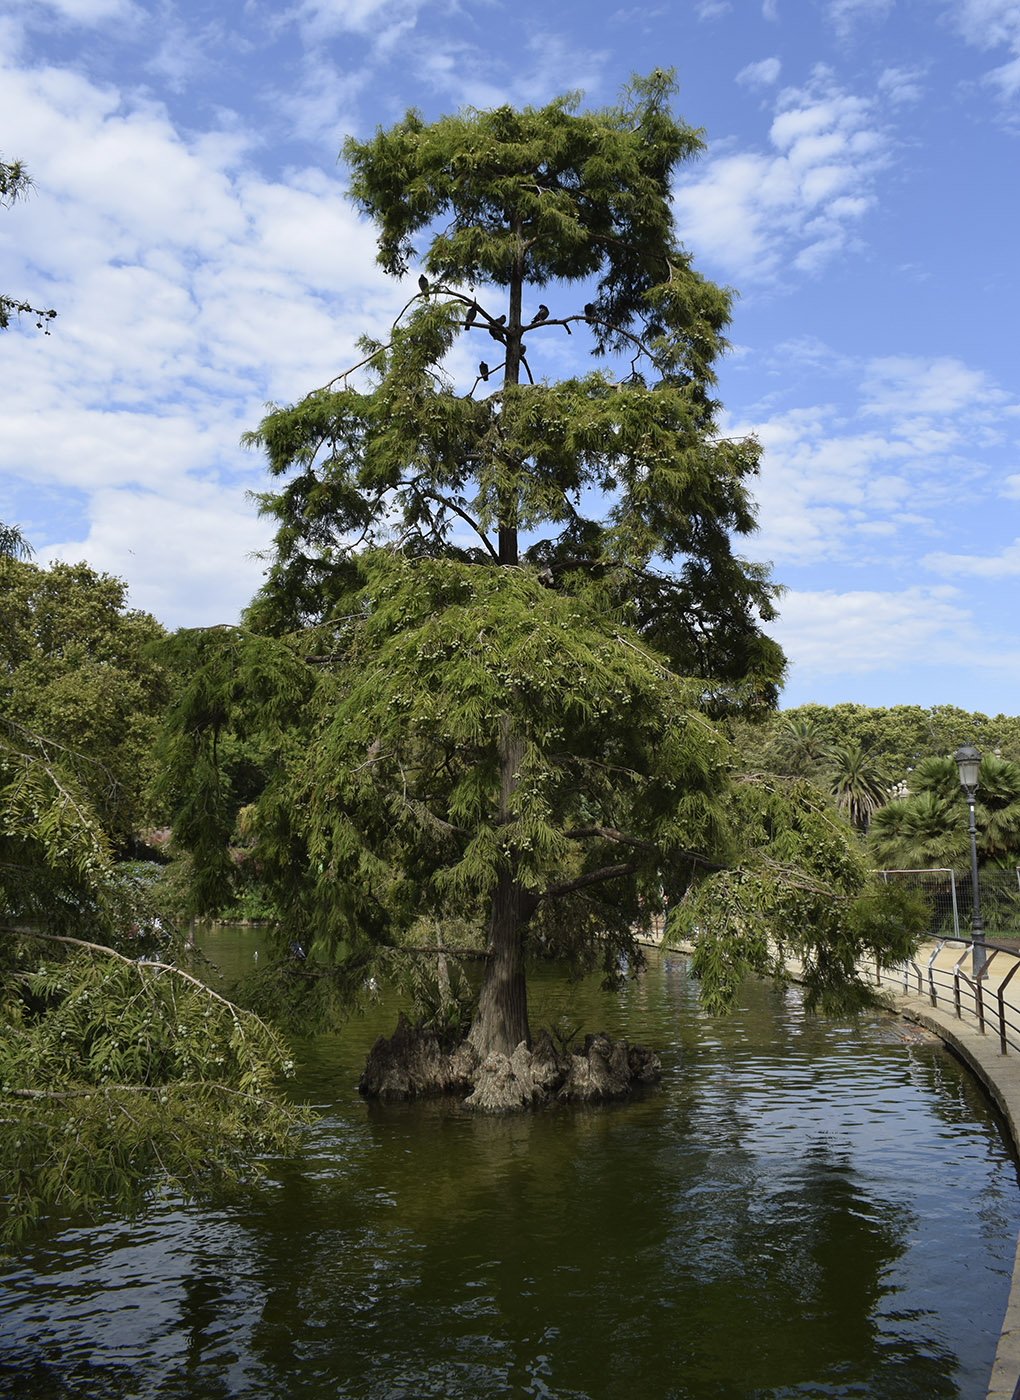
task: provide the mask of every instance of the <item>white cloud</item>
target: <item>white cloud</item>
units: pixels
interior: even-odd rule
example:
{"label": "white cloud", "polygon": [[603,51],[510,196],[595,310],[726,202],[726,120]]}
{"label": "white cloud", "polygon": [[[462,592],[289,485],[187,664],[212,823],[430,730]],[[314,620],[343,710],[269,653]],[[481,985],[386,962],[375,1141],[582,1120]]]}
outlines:
{"label": "white cloud", "polygon": [[778,81],[781,70],[781,61],[775,57],[770,57],[754,63],[749,64],[739,71],[736,78],[737,83],[751,87],[768,86],[774,85]]}
{"label": "white cloud", "polygon": [[831,374],[859,384],[856,400],[846,403],[771,409],[726,425],[728,435],[755,435],[764,447],[756,495],[760,503],[756,552],[783,567],[825,564],[888,565],[906,561],[925,535],[937,538],[943,533],[964,485],[975,500],[998,493],[1020,495],[1020,475],[1008,478],[1004,488],[982,455],[1005,438],[1013,405],[985,374],[948,358],[884,357],[856,365],[810,340],[777,347],[783,379],[797,383],[800,372]]}
{"label": "white cloud", "polygon": [[134,0],[14,0],[14,9],[28,12],[37,11],[50,11],[61,18],[81,26],[94,26],[113,20],[122,22],[130,18],[141,18],[142,12]]}
{"label": "white cloud", "polygon": [[1003,410],[1008,404],[1008,395],[992,383],[985,372],[969,368],[960,361],[950,357],[925,358],[905,356],[892,356],[871,360],[863,386],[865,398],[863,411],[877,415],[946,417],[984,409]]}
{"label": "white cloud", "polygon": [[780,622],[772,628],[803,683],[805,676],[847,675],[860,676],[882,670],[900,670],[915,665],[930,665],[941,660],[958,662],[959,648],[971,625],[971,614],[952,589],[945,587],[928,588],[914,587],[895,592],[871,590],[829,591],[789,591],[782,600]]}
{"label": "white cloud", "polygon": [[9,333],[0,339],[0,378],[4,384],[5,416],[0,455],[9,500],[31,503],[32,492],[64,492],[77,504],[62,539],[29,534],[41,558],[86,556],[97,567],[131,576],[133,599],[169,623],[217,621],[248,598],[259,576],[244,554],[265,544],[268,532],[242,497],[246,487],[262,485],[263,465],[237,445],[241,430],[256,426],[264,401],[296,399],[355,359],[357,334],[383,332],[401,296],[374,265],[374,237],[345,199],[340,181],[316,170],[294,170],[280,181],[264,177],[249,163],[246,141],[231,130],[190,137],[176,130],[159,104],[133,100],[67,71],[41,69],[0,75],[0,130],[17,130],[19,150],[37,180],[36,196],[4,221],[11,254],[4,282],[60,310],[50,338]]}
{"label": "white cloud", "polygon": [[987,50],[1005,47],[1013,55],[1009,61],[989,71],[985,81],[998,89],[1003,98],[1010,99],[1020,92],[1020,4],[1015,0],[955,0],[949,7],[948,12],[967,42],[976,47]]}
{"label": "white cloud", "polygon": [[828,0],[828,16],[840,34],[846,35],[859,21],[879,19],[885,16],[892,8],[893,0]]}
{"label": "white cloud", "polygon": [[880,75],[878,81],[879,91],[890,101],[897,105],[918,102],[925,95],[922,81],[924,74],[921,69],[887,68]]}
{"label": "white cloud", "polygon": [[1020,538],[996,554],[984,557],[937,552],[926,555],[921,561],[922,565],[943,576],[968,575],[990,579],[1020,576]]}
{"label": "white cloud", "polygon": [[282,15],[281,20],[296,20],[308,44],[313,45],[342,33],[351,32],[386,42],[386,37],[394,27],[401,29],[413,23],[426,0],[302,0],[302,2]]}
{"label": "white cloud", "polygon": [[38,561],[45,566],[57,559],[73,562],[85,558],[95,569],[130,579],[130,605],[151,612],[167,626],[203,626],[234,622],[261,583],[264,565],[250,556],[270,545],[272,531],[268,522],[260,520],[241,490],[225,490],[217,484],[190,479],[172,483],[172,494],[139,486],[128,489],[103,489],[94,498],[94,523],[84,539],[54,543],[38,552]]}
{"label": "white cloud", "polygon": [[682,179],[674,198],[681,235],[691,246],[711,250],[711,257],[742,282],[775,278],[786,264],[814,274],[853,242],[857,225],[872,203],[874,177],[886,160],[886,143],[871,102],[839,89],[824,71],[805,89],[787,89],[777,98],[777,111],[770,130],[772,153],[742,152],[716,155]]}

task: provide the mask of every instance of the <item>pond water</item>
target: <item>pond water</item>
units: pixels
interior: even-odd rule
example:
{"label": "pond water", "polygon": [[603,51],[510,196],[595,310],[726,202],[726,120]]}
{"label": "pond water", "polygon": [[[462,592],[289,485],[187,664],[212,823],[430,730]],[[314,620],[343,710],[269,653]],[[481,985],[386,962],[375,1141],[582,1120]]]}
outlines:
{"label": "pond water", "polygon": [[[163,1202],[141,1222],[66,1223],[0,1272],[0,1394],[39,1399],[292,1400],[482,1400],[732,1400],[835,1396],[879,1400],[983,1400],[1007,1295],[1020,1213],[1016,1165],[988,1103],[950,1055],[888,1016],[833,1021],[806,1016],[797,993],[749,983],[739,1009],[726,1020],[703,1016],[683,957],[653,954],[645,971],[616,997],[550,973],[535,977],[532,1023],[579,1022],[655,1046],[664,1060],[663,1086],[623,1105],[499,1118],[473,1117],[454,1104],[366,1105],[354,1087],[367,1044],[395,1021],[396,1002],[385,998],[341,1034],[304,1043],[295,1094],[320,1106],[322,1115],[297,1159],[273,1163],[263,1191],[223,1209]],[[221,966],[249,965],[259,935],[217,929],[205,949]]]}

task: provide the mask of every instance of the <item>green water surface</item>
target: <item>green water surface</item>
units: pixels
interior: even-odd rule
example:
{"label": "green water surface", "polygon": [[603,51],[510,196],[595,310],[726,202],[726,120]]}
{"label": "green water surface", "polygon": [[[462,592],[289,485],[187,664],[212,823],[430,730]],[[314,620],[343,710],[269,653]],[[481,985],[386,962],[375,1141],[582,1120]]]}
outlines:
{"label": "green water surface", "polygon": [[[396,1400],[541,1397],[559,1400],[735,1400],[739,1397],[983,1398],[1008,1290],[1020,1214],[1016,1166],[989,1105],[952,1057],[887,1016],[821,1021],[805,1014],[798,994],[750,983],[737,1013],[723,1020],[702,1015],[682,957],[653,954],[647,970],[615,997],[545,972],[534,980],[532,1024],[569,1019],[655,1046],[664,1061],[662,1088],[619,1106],[480,1118],[449,1102],[384,1106],[362,1102],[354,1086],[367,1045],[394,1024],[397,1002],[387,997],[342,1033],[303,1044],[296,1093],[323,1113],[298,1159],[273,1163],[265,1190],[226,1209],[165,1202],[139,1223],[70,1224],[32,1246],[0,1275],[0,1394],[30,1397],[178,1397],[189,1400]],[[227,969],[249,963],[258,935],[218,929],[205,950]]]}

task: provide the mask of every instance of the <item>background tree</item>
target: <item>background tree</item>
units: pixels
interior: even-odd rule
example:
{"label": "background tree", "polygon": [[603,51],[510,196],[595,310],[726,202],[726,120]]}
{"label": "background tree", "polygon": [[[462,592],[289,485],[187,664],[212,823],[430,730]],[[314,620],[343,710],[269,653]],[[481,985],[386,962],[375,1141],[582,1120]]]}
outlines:
{"label": "background tree", "polygon": [[[876,861],[888,869],[942,868],[964,870],[969,866],[968,814],[955,762],[948,758],[925,758],[910,776],[910,792],[874,814],[870,842]],[[975,815],[979,864],[985,867],[1011,868],[1020,862],[1020,765],[986,753],[981,760]]]}
{"label": "background tree", "polygon": [[[973,742],[982,750],[1013,761],[1020,761],[1020,717],[967,712],[950,705],[873,707],[846,702],[828,706],[808,703],[764,719],[762,727],[775,743],[782,731],[801,722],[809,724],[826,745],[855,744],[871,755],[894,782],[903,780],[924,758],[949,756],[962,742]],[[753,749],[756,736],[748,735]]]}
{"label": "background tree", "polygon": [[43,736],[50,748],[75,752],[78,777],[108,839],[124,854],[137,844],[139,831],[148,816],[145,793],[153,778],[154,748],[168,694],[167,673],[148,653],[148,646],[166,633],[150,615],[129,609],[124,581],[94,571],[86,564],[55,563],[46,570],[24,561],[9,560],[3,575],[4,605],[0,623],[0,706],[7,719],[33,735]]}
{"label": "background tree", "polygon": [[853,825],[863,831],[867,830],[873,815],[888,799],[888,781],[882,769],[859,744],[837,744],[831,749],[826,762],[826,778],[829,792],[834,797],[837,809],[845,813]]}
{"label": "background tree", "polygon": [[822,725],[815,718],[791,713],[773,728],[771,743],[765,754],[765,764],[771,771],[791,777],[818,777],[830,758],[832,745]]}
{"label": "background tree", "polygon": [[[485,971],[468,1045],[476,1061],[528,1041],[525,949],[563,954],[615,976],[635,929],[740,844],[728,821],[726,748],[711,718],[774,701],[784,660],[761,626],[774,616],[774,590],[764,570],[735,554],[733,539],[752,531],[757,444],[721,437],[711,388],[730,299],[695,271],[672,226],[672,173],[701,143],[671,112],[672,75],[657,73],[631,84],[618,108],[580,113],[566,97],[539,109],[466,112],[426,125],[416,113],[367,142],[346,142],[354,199],[379,228],[379,261],[396,277],[407,273],[421,235],[423,273],[385,343],[364,341],[362,360],[293,407],[272,410],[252,437],[282,485],[259,500],[278,528],[266,584],[248,611],[245,629],[175,639],[174,669],[190,678],[173,711],[166,774],[187,796],[175,828],[212,900],[222,882],[228,813],[214,752],[220,733],[258,734],[276,752],[271,779],[249,812],[259,861],[286,915],[282,938],[305,937],[310,962],[362,966],[374,949],[410,936],[422,913],[433,923],[466,916],[485,930]],[[569,336],[611,367],[551,383],[536,377],[541,350]],[[456,385],[466,340],[481,357],[466,391]]]}
{"label": "background tree", "polygon": [[[0,711],[0,1118],[0,1250],[12,1244],[52,1206],[82,1210],[115,1205],[136,1210],[157,1182],[192,1193],[207,1193],[258,1175],[260,1155],[288,1144],[303,1117],[287,1106],[275,1083],[288,1067],[286,1046],[259,1018],[226,1002],[179,964],[183,950],[142,884],[112,858],[137,798],[132,767],[141,760],[144,728],[130,722],[110,732],[105,716],[89,717],[85,700],[118,713],[121,692],[150,719],[161,673],[141,656],[140,645],[162,631],[150,618],[122,613],[123,587],[80,566],[41,572],[10,558],[26,549],[19,531],[0,534],[4,554],[3,705]],[[63,742],[33,730],[10,714],[13,699],[21,719],[51,720],[66,729]],[[94,745],[98,756],[80,752],[73,739]],[[125,801],[116,794],[120,784],[132,785]]]}

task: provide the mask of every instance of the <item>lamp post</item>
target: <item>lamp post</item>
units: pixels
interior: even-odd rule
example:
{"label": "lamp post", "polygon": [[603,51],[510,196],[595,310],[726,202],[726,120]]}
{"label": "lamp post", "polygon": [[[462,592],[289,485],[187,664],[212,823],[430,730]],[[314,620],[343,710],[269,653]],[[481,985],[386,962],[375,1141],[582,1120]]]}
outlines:
{"label": "lamp post", "polygon": [[986,955],[983,926],[980,914],[977,864],[975,805],[981,754],[972,744],[960,746],[954,756],[958,768],[960,780],[968,805],[972,887],[972,972],[976,979],[984,964]]}

